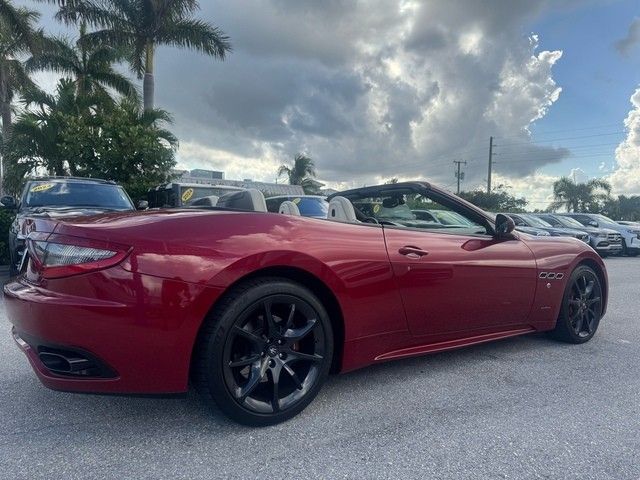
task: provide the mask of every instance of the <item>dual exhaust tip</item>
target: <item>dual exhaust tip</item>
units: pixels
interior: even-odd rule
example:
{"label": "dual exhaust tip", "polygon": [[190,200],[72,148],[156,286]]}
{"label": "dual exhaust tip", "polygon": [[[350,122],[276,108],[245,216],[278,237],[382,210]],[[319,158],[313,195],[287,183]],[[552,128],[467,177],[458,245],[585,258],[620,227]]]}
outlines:
{"label": "dual exhaust tip", "polygon": [[88,376],[92,374],[92,371],[95,367],[94,363],[89,359],[76,356],[66,356],[63,352],[58,353],[43,351],[39,353],[39,359],[47,369],[54,373],[66,375],[73,375]]}

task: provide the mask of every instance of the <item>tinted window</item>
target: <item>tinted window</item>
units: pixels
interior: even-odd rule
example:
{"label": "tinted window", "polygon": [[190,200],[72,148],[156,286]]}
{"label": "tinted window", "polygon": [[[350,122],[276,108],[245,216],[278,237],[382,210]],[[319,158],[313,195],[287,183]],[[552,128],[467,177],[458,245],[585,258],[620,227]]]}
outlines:
{"label": "tinted window", "polygon": [[65,207],[69,206],[88,207],[97,207],[118,210],[130,210],[134,208],[129,198],[122,187],[109,184],[42,181],[29,183],[23,201],[23,206],[31,208],[36,207]]}
{"label": "tinted window", "polygon": [[562,227],[563,223],[559,220],[554,217],[546,215],[542,215],[538,218],[540,218],[545,221],[551,225],[555,227]]}

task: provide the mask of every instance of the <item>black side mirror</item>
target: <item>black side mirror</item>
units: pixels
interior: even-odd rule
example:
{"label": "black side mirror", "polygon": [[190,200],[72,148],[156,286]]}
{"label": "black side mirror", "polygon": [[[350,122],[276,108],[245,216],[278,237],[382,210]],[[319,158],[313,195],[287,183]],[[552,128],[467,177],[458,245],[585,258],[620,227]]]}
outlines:
{"label": "black side mirror", "polygon": [[149,207],[149,202],[145,200],[140,200],[137,205],[137,210],[147,210]]}
{"label": "black side mirror", "polygon": [[5,208],[10,209],[15,209],[17,208],[17,204],[15,198],[11,196],[3,196],[0,200],[0,202]]}
{"label": "black side mirror", "polygon": [[497,214],[495,222],[495,229],[497,238],[502,238],[509,237],[515,229],[515,223],[513,219],[509,216],[502,214]]}

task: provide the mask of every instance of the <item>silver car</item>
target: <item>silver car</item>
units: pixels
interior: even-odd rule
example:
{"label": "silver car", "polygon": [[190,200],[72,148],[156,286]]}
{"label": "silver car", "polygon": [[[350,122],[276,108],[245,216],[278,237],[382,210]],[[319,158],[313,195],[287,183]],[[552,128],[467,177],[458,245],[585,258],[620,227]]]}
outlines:
{"label": "silver car", "polygon": [[622,246],[623,254],[630,256],[636,256],[640,254],[640,228],[631,226],[621,225],[606,216],[599,214],[577,213],[564,213],[559,215],[566,216],[575,219],[583,225],[614,230],[619,235]]}

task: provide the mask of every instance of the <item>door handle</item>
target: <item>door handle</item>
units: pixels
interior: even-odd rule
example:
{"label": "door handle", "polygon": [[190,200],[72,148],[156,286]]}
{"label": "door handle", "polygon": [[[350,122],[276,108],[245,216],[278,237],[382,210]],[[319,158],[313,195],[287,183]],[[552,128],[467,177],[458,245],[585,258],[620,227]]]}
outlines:
{"label": "door handle", "polygon": [[424,256],[428,255],[429,252],[423,250],[417,247],[411,246],[405,246],[401,248],[400,248],[398,252],[402,255],[413,258],[420,258]]}

